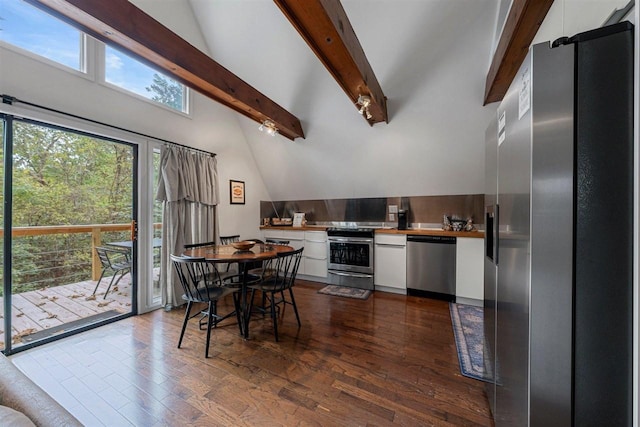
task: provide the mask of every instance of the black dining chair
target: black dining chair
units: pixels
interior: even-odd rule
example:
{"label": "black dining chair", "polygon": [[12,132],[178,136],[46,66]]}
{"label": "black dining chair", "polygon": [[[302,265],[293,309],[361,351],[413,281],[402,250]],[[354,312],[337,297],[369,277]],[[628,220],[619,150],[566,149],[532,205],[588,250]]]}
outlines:
{"label": "black dining chair", "polygon": [[131,256],[131,251],[127,249],[123,249],[112,247],[104,247],[100,246],[95,248],[97,254],[102,266],[102,272],[92,294],[94,296],[105,274],[109,272],[113,274],[110,282],[104,294],[103,299],[105,299],[110,289],[120,281],[124,275],[130,272],[132,267]]}
{"label": "black dining chair", "polygon": [[[219,275],[222,280],[228,283],[233,283],[237,282],[238,273],[234,271],[229,271],[231,265],[228,264],[223,265],[224,271],[217,270]],[[202,247],[209,246],[215,246],[216,243],[213,240],[208,242],[194,243],[190,244],[186,244],[183,246],[185,250]],[[236,237],[235,235],[230,237]]]}
{"label": "black dining chair", "polygon": [[185,250],[195,248],[207,246],[211,246],[215,245],[215,242],[214,241],[211,241],[207,242],[195,243],[189,244],[185,244],[184,247]]}
{"label": "black dining chair", "polygon": [[240,235],[233,235],[229,236],[220,236],[220,241],[222,245],[225,245],[230,244],[234,242],[238,242],[240,239]]}
{"label": "black dining chair", "polygon": [[[274,272],[274,268],[273,266],[274,260],[268,260],[263,262],[260,266],[256,266],[249,271],[249,274],[253,276],[257,276],[262,279],[271,276]],[[265,239],[265,243],[269,245],[282,245],[287,246],[291,242],[288,240],[279,239],[271,238]]]}
{"label": "black dining chair", "polygon": [[284,245],[289,245],[290,241],[289,240],[277,239],[272,238],[268,238],[265,240],[267,244]]}
{"label": "black dining chair", "polygon": [[[208,262],[203,258],[188,257],[171,255],[171,259],[184,293],[182,297],[187,303],[184,320],[181,331],[178,345],[180,349],[185,332],[189,320],[201,314],[207,317],[205,358],[208,358],[209,352],[211,329],[221,321],[233,315],[238,316],[238,301],[235,294],[235,290],[222,286],[222,281],[214,263]],[[233,294],[234,311],[224,316],[219,316],[217,312],[217,302],[229,294]],[[202,303],[207,304],[207,309],[198,311],[192,316],[191,311],[194,303]],[[199,322],[199,329],[202,329],[202,322]]]}
{"label": "black dining chair", "polygon": [[[253,307],[253,302],[255,291],[259,289],[266,297],[268,304],[265,308],[270,310],[274,331],[275,341],[279,341],[277,323],[281,305],[283,311],[286,304],[292,304],[299,328],[301,323],[293,292],[293,288],[304,248],[301,248],[292,252],[280,253],[276,256],[273,265],[274,273],[269,276],[263,275],[263,279],[258,283],[249,287],[251,291],[249,312]],[[286,300],[285,293],[288,289],[290,300]]]}

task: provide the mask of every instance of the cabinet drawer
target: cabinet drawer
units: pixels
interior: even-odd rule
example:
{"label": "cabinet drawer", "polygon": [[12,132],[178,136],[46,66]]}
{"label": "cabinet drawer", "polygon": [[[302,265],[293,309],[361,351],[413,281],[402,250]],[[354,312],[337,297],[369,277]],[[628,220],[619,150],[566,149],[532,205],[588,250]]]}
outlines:
{"label": "cabinet drawer", "polygon": [[326,242],[327,239],[326,232],[322,231],[305,231],[305,236],[304,236],[307,241],[316,242]]}
{"label": "cabinet drawer", "polygon": [[304,232],[302,231],[294,231],[282,230],[282,238],[291,242],[295,240],[300,240],[300,241],[304,240]]}
{"label": "cabinet drawer", "polygon": [[304,258],[304,274],[310,276],[327,277],[327,264],[326,259],[322,260],[309,258]]}
{"label": "cabinet drawer", "polygon": [[406,235],[379,234],[375,234],[375,245],[391,245],[406,246]]}
{"label": "cabinet drawer", "polygon": [[327,260],[327,246],[326,242],[316,242],[307,240],[305,243],[305,249],[303,253],[305,257],[310,258],[322,260]]}
{"label": "cabinet drawer", "polygon": [[264,237],[265,239],[270,238],[282,239],[283,237],[283,230],[265,230],[264,233]]}

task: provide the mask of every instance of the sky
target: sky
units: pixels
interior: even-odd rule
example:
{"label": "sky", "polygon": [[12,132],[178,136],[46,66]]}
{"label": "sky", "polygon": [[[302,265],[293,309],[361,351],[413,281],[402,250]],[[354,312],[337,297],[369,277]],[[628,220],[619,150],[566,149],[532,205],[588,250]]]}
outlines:
{"label": "sky", "polygon": [[[71,26],[20,0],[0,0],[0,41],[19,47],[76,70],[82,71],[83,67],[81,63],[82,41],[82,33]],[[116,85],[147,98],[153,96],[145,89],[153,82],[153,75],[158,72],[111,47],[105,46],[105,80],[109,83]]]}

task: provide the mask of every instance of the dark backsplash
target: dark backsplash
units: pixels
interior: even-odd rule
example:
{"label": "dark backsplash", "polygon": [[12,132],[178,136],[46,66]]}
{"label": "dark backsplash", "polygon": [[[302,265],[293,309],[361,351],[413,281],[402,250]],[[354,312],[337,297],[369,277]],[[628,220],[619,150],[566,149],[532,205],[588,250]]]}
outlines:
{"label": "dark backsplash", "polygon": [[475,224],[480,225],[484,224],[483,212],[484,208],[484,194],[470,195],[394,197],[382,198],[335,199],[315,200],[277,201],[260,201],[260,218],[283,217],[293,217],[293,212],[305,212],[306,218],[311,224],[336,221],[359,222],[389,222],[388,205],[397,205],[399,209],[409,209],[409,223],[423,223],[438,224],[442,223],[443,215],[454,216],[463,219],[472,218]]}

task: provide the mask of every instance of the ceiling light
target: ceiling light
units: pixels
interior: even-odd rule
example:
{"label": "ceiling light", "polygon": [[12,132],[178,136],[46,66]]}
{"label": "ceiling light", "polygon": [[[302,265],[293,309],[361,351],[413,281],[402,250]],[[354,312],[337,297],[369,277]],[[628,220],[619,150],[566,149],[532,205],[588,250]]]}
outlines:
{"label": "ceiling light", "polygon": [[359,95],[356,105],[360,105],[362,107],[358,110],[361,115],[365,115],[368,120],[369,120],[373,117],[369,110],[369,108],[371,104],[371,99],[369,96],[363,95]]}
{"label": "ceiling light", "polygon": [[275,123],[269,120],[265,120],[259,127],[260,132],[261,131],[265,131],[268,135],[273,136],[274,136],[278,133],[278,129],[275,124]]}

